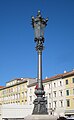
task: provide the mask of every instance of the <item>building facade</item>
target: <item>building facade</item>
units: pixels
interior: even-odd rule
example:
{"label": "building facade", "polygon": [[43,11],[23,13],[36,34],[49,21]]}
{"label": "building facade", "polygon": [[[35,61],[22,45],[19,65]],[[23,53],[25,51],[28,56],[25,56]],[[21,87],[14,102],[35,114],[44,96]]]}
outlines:
{"label": "building facade", "polygon": [[[49,114],[53,114],[57,116],[64,116],[66,115],[71,116],[69,115],[74,116],[74,70],[70,72],[66,72],[62,74],[59,74],[50,78],[45,78],[47,79],[43,80],[43,84],[45,92],[45,99],[47,99],[47,106]],[[33,103],[33,102],[36,97],[36,95],[34,94],[36,83],[37,85],[37,79],[27,78],[22,78],[18,79],[15,79],[10,81],[6,83],[6,87],[0,88],[0,104],[12,104],[27,105],[31,105],[32,107]]]}
{"label": "building facade", "polygon": [[[69,115],[73,116],[72,115],[74,116],[74,70],[70,72],[66,72],[65,70],[65,73],[61,74],[59,74],[50,78],[45,78],[47,79],[43,80],[43,84],[45,92],[45,99],[47,99],[47,106],[49,114],[54,114],[60,116],[64,116],[66,115],[71,116]],[[28,104],[32,104],[34,100],[36,97],[34,93],[35,89],[36,83],[28,85],[28,92],[29,90],[28,97]]]}
{"label": "building facade", "polygon": [[36,79],[26,78],[18,78],[20,79],[15,79],[10,81],[6,83],[6,87],[1,88],[0,91],[0,104],[22,104],[20,105],[24,104],[27,104],[27,99],[28,93],[27,92],[28,90],[27,85],[31,83],[32,80],[32,82]]}
{"label": "building facade", "polygon": [[44,85],[45,91],[47,91],[45,95],[47,99],[48,103],[48,104],[47,107],[48,105],[48,110],[50,114],[60,115],[64,115],[65,109],[65,98],[64,93],[65,95],[65,90],[64,81],[62,80],[63,79],[57,76],[55,79],[55,77],[52,79],[53,78],[49,79],[48,79],[44,81]]}
{"label": "building facade", "polygon": [[65,114],[71,116],[69,115],[73,115],[74,117],[74,71],[72,71],[65,74],[67,75],[62,77],[64,77],[63,80],[64,78],[65,88],[65,93],[66,101],[66,105]]}

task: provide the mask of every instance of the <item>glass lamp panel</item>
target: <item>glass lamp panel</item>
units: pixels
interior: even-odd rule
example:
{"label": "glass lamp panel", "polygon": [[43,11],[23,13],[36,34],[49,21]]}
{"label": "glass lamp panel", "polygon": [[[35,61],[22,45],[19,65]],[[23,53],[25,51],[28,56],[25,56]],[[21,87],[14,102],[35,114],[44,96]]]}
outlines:
{"label": "glass lamp panel", "polygon": [[35,38],[39,39],[41,36],[43,39],[44,35],[44,32],[45,24],[44,24],[39,21],[37,22],[36,23],[35,21],[34,26]]}
{"label": "glass lamp panel", "polygon": [[44,31],[45,25],[43,24],[41,24],[40,31],[40,37],[44,37]]}
{"label": "glass lamp panel", "polygon": [[40,22],[36,22],[38,23],[34,23],[34,26],[35,38],[38,38],[36,39],[40,38]]}

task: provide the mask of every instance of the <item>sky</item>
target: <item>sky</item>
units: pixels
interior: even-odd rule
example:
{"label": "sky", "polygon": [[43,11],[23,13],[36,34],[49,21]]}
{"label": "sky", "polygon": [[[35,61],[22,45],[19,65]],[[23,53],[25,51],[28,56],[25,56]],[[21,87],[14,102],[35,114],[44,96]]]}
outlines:
{"label": "sky", "polygon": [[42,74],[44,80],[46,76],[47,77],[50,77],[64,72],[65,71],[70,71],[74,69],[74,21],[74,0],[0,0],[0,86],[5,86],[6,82],[14,79],[23,77],[26,78],[36,78],[37,76],[37,52],[35,49],[36,44],[34,41],[34,31],[31,24],[31,18],[32,16],[36,17],[38,9],[39,10],[40,10],[43,17],[46,18],[48,17],[49,19],[48,23],[45,29],[45,40],[44,44],[45,48],[43,51],[42,60],[42,67],[43,65]]}

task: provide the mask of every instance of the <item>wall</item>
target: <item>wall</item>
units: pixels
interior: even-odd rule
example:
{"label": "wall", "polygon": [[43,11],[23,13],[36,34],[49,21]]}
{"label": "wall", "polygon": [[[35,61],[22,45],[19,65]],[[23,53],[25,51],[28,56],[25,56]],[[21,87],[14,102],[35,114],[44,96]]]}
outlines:
{"label": "wall", "polygon": [[31,115],[32,114],[33,106],[29,105],[2,105],[2,116],[3,120],[5,118],[23,118],[28,115]]}
{"label": "wall", "polygon": [[[64,80],[62,78],[58,78],[58,79],[46,82],[47,83],[44,83],[45,96],[46,96],[48,103],[48,109],[50,115],[51,113],[57,115],[57,116],[61,115],[59,116],[64,116],[65,110],[65,89]],[[56,107],[54,103],[54,102],[56,102]],[[56,93],[54,96],[55,91]],[[62,91],[62,95],[61,92],[60,91]],[[61,103],[62,100],[62,105]]]}

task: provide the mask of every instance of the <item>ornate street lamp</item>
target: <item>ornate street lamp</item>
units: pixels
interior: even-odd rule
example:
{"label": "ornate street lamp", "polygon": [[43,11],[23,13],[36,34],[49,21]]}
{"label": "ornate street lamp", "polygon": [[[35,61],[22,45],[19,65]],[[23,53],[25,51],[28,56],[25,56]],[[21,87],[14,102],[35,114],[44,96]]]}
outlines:
{"label": "ornate street lamp", "polygon": [[43,88],[42,79],[42,51],[44,48],[43,44],[44,42],[44,30],[47,24],[48,18],[46,19],[42,18],[40,11],[39,10],[36,18],[32,17],[32,25],[34,29],[35,35],[35,39],[34,39],[36,43],[36,50],[38,53],[38,72],[37,79],[37,83],[35,91],[35,93],[37,97],[34,101],[34,107],[32,115],[33,114],[48,114],[46,106],[47,102],[48,101],[44,99],[46,98],[42,96],[46,93],[45,92]]}

